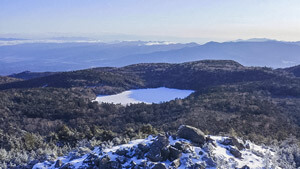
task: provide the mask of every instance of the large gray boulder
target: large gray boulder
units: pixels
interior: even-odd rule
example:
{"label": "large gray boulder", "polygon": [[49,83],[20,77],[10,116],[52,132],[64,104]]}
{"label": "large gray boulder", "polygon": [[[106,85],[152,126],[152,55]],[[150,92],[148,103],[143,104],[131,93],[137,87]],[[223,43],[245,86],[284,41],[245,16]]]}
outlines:
{"label": "large gray boulder", "polygon": [[191,126],[185,125],[181,125],[178,130],[177,133],[178,137],[186,139],[192,141],[194,143],[196,143],[202,145],[205,143],[206,139],[205,135],[201,130]]}

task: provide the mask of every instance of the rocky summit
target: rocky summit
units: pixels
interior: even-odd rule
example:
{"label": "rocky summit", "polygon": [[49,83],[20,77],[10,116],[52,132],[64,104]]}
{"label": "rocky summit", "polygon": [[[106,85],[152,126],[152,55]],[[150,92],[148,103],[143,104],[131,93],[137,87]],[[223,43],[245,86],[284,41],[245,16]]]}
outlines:
{"label": "rocky summit", "polygon": [[196,128],[190,126],[182,125],[179,129],[176,135],[160,134],[156,137],[150,136],[145,139],[134,140],[127,144],[108,147],[95,147],[92,152],[79,156],[72,155],[74,153],[58,158],[54,161],[45,161],[34,165],[33,169],[82,169],[86,168],[97,169],[117,169],[121,168],[140,169],[194,169],[217,168],[249,169],[256,168],[274,168],[274,162],[276,158],[276,154],[271,148],[263,146],[259,146],[247,141],[243,141],[234,137],[228,137],[204,135],[202,131]]}

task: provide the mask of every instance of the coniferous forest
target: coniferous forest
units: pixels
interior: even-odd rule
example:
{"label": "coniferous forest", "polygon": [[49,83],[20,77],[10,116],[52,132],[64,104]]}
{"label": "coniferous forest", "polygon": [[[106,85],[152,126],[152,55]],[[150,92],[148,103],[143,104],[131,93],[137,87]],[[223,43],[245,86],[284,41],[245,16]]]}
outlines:
{"label": "coniferous forest", "polygon": [[[40,74],[37,78],[24,73],[15,78],[9,77],[0,77],[0,167],[10,166],[10,168],[23,166],[28,168],[39,161],[52,160],[75,149],[80,154],[79,147],[91,148],[98,145],[127,143],[130,139],[143,138],[149,135],[165,132],[175,133],[180,125],[185,124],[199,128],[207,134],[218,135],[230,135],[250,140],[258,144],[263,144],[281,147],[282,154],[289,153],[293,154],[293,159],[288,159],[298,167],[300,166],[300,89],[299,66],[285,69],[274,69],[263,67],[246,67],[234,61],[222,60],[207,60],[177,64],[158,63],[154,64],[139,64],[118,68],[107,67],[65,72]],[[194,90],[195,92],[183,99],[177,99],[159,104],[133,104],[126,106],[94,102],[97,95],[115,94],[130,89],[150,88],[163,87]],[[288,148],[294,146],[299,148]]]}

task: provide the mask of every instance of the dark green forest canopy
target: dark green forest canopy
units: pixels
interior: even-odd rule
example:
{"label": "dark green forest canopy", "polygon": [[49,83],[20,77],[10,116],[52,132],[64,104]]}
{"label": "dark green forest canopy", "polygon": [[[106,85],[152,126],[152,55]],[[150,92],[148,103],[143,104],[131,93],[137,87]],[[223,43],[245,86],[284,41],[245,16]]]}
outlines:
{"label": "dark green forest canopy", "polygon": [[[191,62],[180,64],[140,64],[119,68],[98,68],[53,74],[48,76],[22,81],[7,83],[0,85],[0,136],[1,148],[9,149],[23,144],[24,131],[43,137],[45,143],[60,142],[74,145],[78,140],[95,138],[102,140],[109,140],[116,136],[128,137],[132,138],[145,131],[144,127],[150,124],[157,130],[175,132],[182,123],[194,126],[211,134],[220,134],[234,131],[240,136],[258,142],[268,142],[272,140],[282,140],[292,135],[300,139],[300,79],[283,70],[273,70],[269,68],[253,67],[245,67],[233,61],[208,61]],[[143,104],[134,104],[126,107],[112,104],[100,104],[91,101],[99,94],[109,94],[131,89],[153,87],[160,87],[162,86],[183,89],[192,89],[196,92],[184,99],[177,99],[166,103],[149,105]],[[11,138],[20,138],[20,143],[11,142]],[[64,135],[69,133],[68,138]]]}

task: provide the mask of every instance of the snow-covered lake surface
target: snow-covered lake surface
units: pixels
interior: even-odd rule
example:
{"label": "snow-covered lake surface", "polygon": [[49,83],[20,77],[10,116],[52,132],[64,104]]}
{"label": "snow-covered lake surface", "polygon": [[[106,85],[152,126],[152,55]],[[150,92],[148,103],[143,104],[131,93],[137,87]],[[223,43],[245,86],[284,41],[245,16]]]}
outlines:
{"label": "snow-covered lake surface", "polygon": [[176,99],[177,98],[181,99],[186,97],[190,95],[190,94],[194,92],[193,90],[184,90],[168,88],[164,87],[163,87],[158,88],[138,89],[126,91],[118,94],[105,96],[101,95],[96,98],[95,101],[97,101],[100,103],[110,103],[126,105],[130,104],[144,103],[148,104],[165,102]]}

